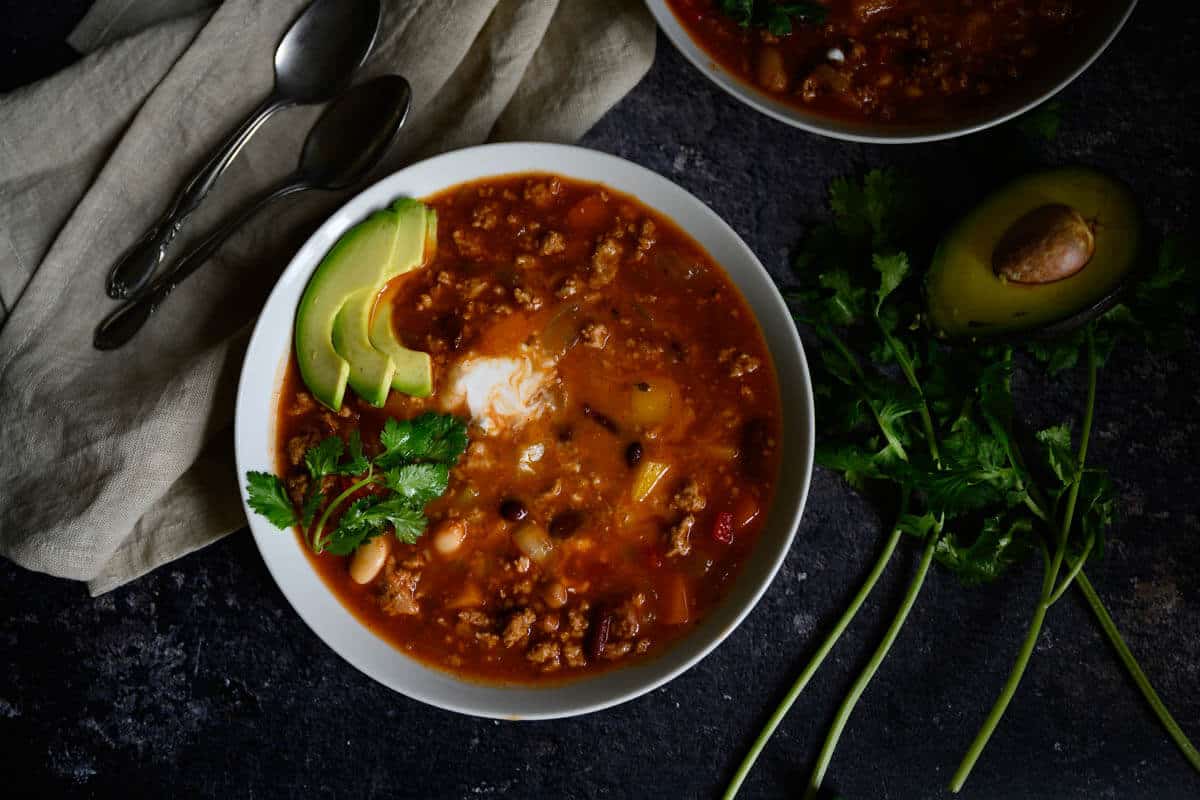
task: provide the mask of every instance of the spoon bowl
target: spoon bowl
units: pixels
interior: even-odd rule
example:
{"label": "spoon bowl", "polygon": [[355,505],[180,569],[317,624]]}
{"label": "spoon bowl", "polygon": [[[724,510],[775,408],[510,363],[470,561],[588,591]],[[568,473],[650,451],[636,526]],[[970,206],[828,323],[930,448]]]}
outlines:
{"label": "spoon bowl", "polygon": [[313,126],[304,143],[297,174],[313,188],[332,190],[344,189],[360,181],[380,160],[404,123],[411,104],[411,88],[407,80],[397,75],[386,75],[372,80],[352,89],[328,107]]}
{"label": "spoon bowl", "polygon": [[378,31],[380,16],[380,0],[363,0],[349,3],[344,0],[315,0],[295,21],[279,43],[274,56],[275,94],[299,104],[311,104],[326,101],[348,86],[351,78],[371,50]]}

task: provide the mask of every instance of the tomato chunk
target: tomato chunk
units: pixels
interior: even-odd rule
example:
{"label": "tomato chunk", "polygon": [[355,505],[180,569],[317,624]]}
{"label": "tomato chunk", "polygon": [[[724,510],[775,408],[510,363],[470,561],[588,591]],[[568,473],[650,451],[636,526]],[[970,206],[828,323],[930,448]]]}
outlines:
{"label": "tomato chunk", "polygon": [[712,537],[714,541],[723,544],[731,544],[734,538],[733,529],[733,524],[734,518],[731,512],[722,511],[717,514],[712,530]]}

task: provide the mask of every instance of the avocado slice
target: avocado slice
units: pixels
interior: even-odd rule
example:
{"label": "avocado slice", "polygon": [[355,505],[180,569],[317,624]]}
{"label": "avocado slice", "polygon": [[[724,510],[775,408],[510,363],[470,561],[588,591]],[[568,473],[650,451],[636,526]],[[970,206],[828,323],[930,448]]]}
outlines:
{"label": "avocado slice", "polygon": [[396,365],[388,353],[375,347],[372,342],[369,329],[372,310],[378,296],[378,290],[371,285],[353,292],[345,301],[337,316],[332,331],[332,340],[335,351],[349,363],[348,384],[363,400],[376,407],[382,407],[386,402],[392,383]]}
{"label": "avocado slice", "polygon": [[1111,304],[1136,269],[1142,238],[1140,213],[1129,189],[1113,178],[1088,168],[1070,167],[1037,172],[1020,178],[989,195],[945,236],[938,246],[924,284],[929,320],[936,330],[947,337],[984,337],[1066,326],[1092,318]]}
{"label": "avocado slice", "polygon": [[[347,382],[367,402],[382,407],[396,376],[396,366],[388,353],[378,350],[371,342],[371,317],[378,295],[388,281],[402,273],[421,266],[436,249],[436,216],[434,210],[415,200],[403,198],[346,232],[318,265],[300,301],[296,318],[295,348],[302,379],[319,402],[337,411],[341,407]],[[411,369],[407,358],[403,368]]]}
{"label": "avocado slice", "polygon": [[370,326],[370,340],[376,349],[388,355],[395,366],[391,386],[397,390],[416,397],[428,397],[432,392],[432,366],[430,357],[427,353],[409,349],[402,344],[396,334],[392,319],[392,303],[381,303],[378,307]]}
{"label": "avocado slice", "polygon": [[309,282],[298,306],[295,336],[295,350],[302,379],[318,401],[334,410],[340,409],[350,371],[349,362],[335,350],[333,342],[334,323],[347,298],[361,288],[381,285],[395,252],[399,230],[395,213],[384,211],[376,213],[344,234],[320,263]]}

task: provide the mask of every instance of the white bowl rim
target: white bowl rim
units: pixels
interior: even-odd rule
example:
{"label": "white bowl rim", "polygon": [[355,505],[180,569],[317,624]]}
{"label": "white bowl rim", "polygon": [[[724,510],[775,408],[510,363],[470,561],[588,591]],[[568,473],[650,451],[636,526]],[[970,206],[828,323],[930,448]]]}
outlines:
{"label": "white bowl rim", "polygon": [[895,126],[895,133],[862,133],[861,129],[872,127],[870,123],[846,122],[820,114],[806,114],[792,107],[774,100],[750,86],[720,65],[694,41],[664,0],[644,0],[660,27],[677,50],[701,73],[735,99],[776,120],[811,133],[846,141],[875,144],[912,144],[934,142],[964,136],[999,125],[1021,115],[1051,98],[1069,85],[1101,56],[1122,29],[1137,5],[1138,0],[1122,0],[1128,4],[1117,21],[1094,50],[1064,76],[1028,100],[1015,105],[1002,113],[957,126],[945,125]]}
{"label": "white bowl rim", "polygon": [[[708,655],[746,618],[773,581],[792,544],[807,498],[813,469],[815,430],[813,395],[804,350],[785,303],[763,265],[734,230],[700,200],[666,178],[619,157],[576,146],[517,142],[483,145],[442,154],[402,169],[362,191],[330,216],[299,249],[273,288],[251,335],[239,381],[235,418],[235,450],[240,491],[252,534],[270,574],[293,609],[315,634],[342,658],[369,677],[410,698],[453,712],[496,719],[551,719],[594,712],[635,698],[669,682]],[[783,402],[784,455],[768,522],[735,583],[707,618],[655,658],[566,682],[532,686],[475,683],[422,664],[370,631],[340,603],[312,568],[291,531],[279,531],[249,509],[242,477],[249,470],[275,471],[273,448],[280,377],[290,352],[295,304],[313,269],[341,233],[399,195],[423,197],[461,183],[490,177],[533,172],[548,173],[604,184],[632,196],[671,219],[712,254],[752,308],[775,364]],[[739,254],[747,276],[736,277],[709,245],[718,240]],[[688,208],[709,227],[698,232],[662,206]],[[398,672],[418,674],[417,686],[381,667],[380,652],[388,653]],[[743,586],[753,562],[761,575],[756,585]],[[577,700],[546,701],[552,695],[585,695]],[[282,352],[278,350],[281,320],[287,321]],[[794,487],[791,498],[782,496],[784,484]],[[767,553],[768,532],[776,545]],[[784,388],[785,373],[796,385]],[[629,183],[638,181],[643,189],[636,192]],[[305,569],[296,573],[297,555]],[[787,352],[775,351],[781,341]]]}

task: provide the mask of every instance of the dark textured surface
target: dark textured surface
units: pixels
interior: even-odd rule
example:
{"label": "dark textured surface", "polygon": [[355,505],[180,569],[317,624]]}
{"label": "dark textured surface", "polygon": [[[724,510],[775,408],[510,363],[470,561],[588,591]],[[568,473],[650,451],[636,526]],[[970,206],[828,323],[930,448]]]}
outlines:
{"label": "dark textured surface", "polygon": [[[755,612],[710,658],[663,689],[615,709],[575,720],[529,724],[473,720],[428,708],[390,692],[353,670],[316,639],[285,603],[245,531],[95,601],[79,586],[0,564],[0,762],[8,790],[16,776],[43,795],[138,795],[478,797],[710,797],[722,787],[770,711],[869,566],[881,539],[876,514],[836,479],[818,470],[797,542],[785,566]],[[828,178],[887,163],[908,164],[971,195],[1026,162],[1088,162],[1131,182],[1155,227],[1182,230],[1195,225],[1200,92],[1195,81],[1200,25],[1164,3],[1144,3],[1109,52],[1065,94],[1064,127],[1056,143],[1031,145],[1011,131],[942,144],[897,148],[851,145],[807,136],[740,106],[696,75],[664,40],[650,76],[588,135],[584,143],[631,159],[671,177],[710,204],[741,233],[776,275],[786,277],[787,254],[821,206]],[[1088,569],[1131,646],[1184,728],[1200,740],[1200,537],[1196,397],[1200,388],[1200,362],[1194,335],[1189,350],[1167,358],[1120,349],[1101,377],[1094,459],[1110,465],[1122,495],[1119,529],[1104,561]],[[994,586],[967,591],[935,569],[893,652],[850,723],[828,776],[848,800],[938,797],[1000,687],[1032,609],[1041,575],[1033,563]],[[1025,682],[962,796],[987,799],[1196,798],[1200,782],[1162,732],[1076,597],[1053,608]],[[798,797],[834,708],[889,620],[916,559],[906,550],[767,748],[742,792],[744,797]],[[1032,422],[1062,418],[1080,406],[1077,375],[1018,387]]]}

